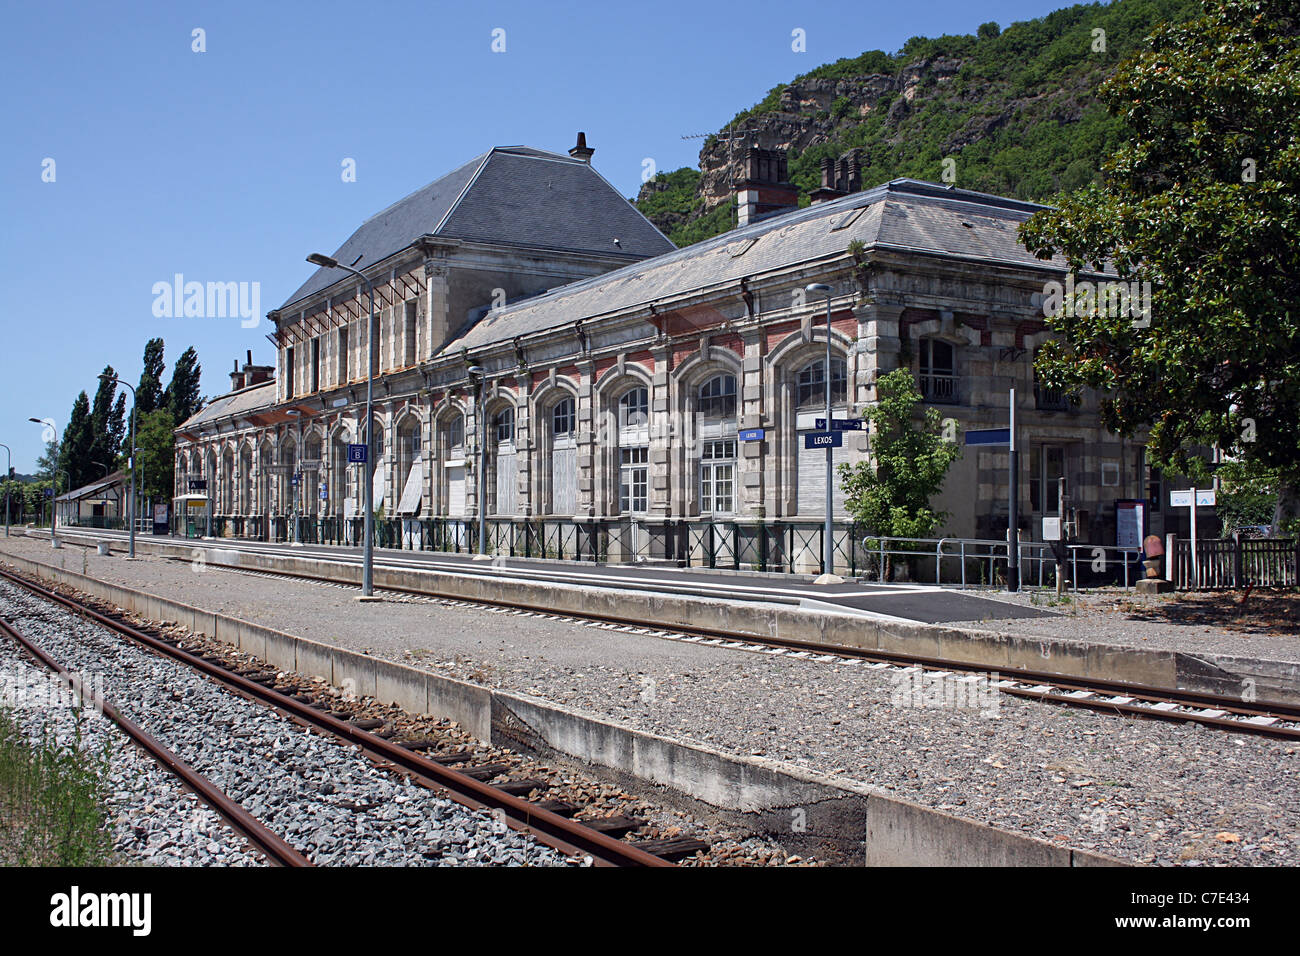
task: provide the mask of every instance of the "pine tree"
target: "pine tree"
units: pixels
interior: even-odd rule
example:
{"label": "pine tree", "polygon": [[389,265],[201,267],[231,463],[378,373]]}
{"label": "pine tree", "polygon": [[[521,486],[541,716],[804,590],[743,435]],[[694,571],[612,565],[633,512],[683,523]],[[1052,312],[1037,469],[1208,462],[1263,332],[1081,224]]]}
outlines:
{"label": "pine tree", "polygon": [[163,403],[162,376],[165,368],[164,357],[164,342],[162,338],[153,338],[146,343],[143,359],[143,369],[136,392],[136,404],[137,414],[142,415],[161,407]]}

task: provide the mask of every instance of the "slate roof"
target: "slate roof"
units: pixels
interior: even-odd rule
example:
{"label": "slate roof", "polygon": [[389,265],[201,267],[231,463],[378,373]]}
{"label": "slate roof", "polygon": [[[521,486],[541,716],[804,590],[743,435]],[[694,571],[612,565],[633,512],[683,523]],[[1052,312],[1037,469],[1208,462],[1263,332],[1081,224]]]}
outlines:
{"label": "slate roof", "polygon": [[181,431],[219,419],[246,414],[275,405],[276,401],[275,379],[244,388],[218,397],[209,402],[176,429]]}
{"label": "slate roof", "polygon": [[[675,246],[589,164],[558,153],[520,146],[492,148],[366,220],[331,257],[361,269],[398,252],[423,235],[493,242],[541,249],[622,255],[630,260],[659,255],[672,250]],[[335,269],[319,269],[280,307],[284,308],[337,282],[352,283],[354,278]]]}
{"label": "slate roof", "polygon": [[[842,255],[851,240],[861,240],[866,248],[926,253],[1003,265],[1049,267],[1022,247],[1017,238],[1017,226],[1043,206],[1032,203],[908,179],[898,179],[866,191],[763,220],[662,256],[564,286],[488,314],[444,348],[444,353],[464,347],[471,349],[566,325],[573,321],[633,308],[789,265]],[[1064,258],[1056,258],[1049,265],[1063,270]]]}

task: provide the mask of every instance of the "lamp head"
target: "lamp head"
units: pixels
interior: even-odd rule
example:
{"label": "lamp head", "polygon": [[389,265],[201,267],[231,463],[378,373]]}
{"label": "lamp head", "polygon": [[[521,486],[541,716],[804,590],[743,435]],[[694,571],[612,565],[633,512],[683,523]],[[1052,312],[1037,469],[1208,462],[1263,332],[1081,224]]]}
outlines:
{"label": "lamp head", "polygon": [[307,256],[307,261],[316,265],[327,268],[337,268],[339,264],[334,258],[318,253],[314,253]]}
{"label": "lamp head", "polygon": [[816,294],[821,294],[829,296],[832,290],[829,285],[822,283],[815,283],[805,286],[805,292]]}

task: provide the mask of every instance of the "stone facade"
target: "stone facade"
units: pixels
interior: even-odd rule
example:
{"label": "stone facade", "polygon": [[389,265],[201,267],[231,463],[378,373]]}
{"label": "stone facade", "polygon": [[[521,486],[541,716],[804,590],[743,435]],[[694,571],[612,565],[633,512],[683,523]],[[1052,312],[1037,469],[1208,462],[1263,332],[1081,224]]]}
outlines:
{"label": "stone facade", "polygon": [[[765,220],[690,248],[622,267],[611,257],[423,237],[375,273],[380,348],[375,390],[376,498],[388,516],[472,520],[480,513],[515,521],[624,519],[662,549],[682,523],[724,522],[738,536],[764,524],[821,521],[825,498],[817,452],[804,452],[802,438],[824,414],[826,299],[803,292],[808,283],[829,284],[834,417],[856,416],[873,401],[876,378],[900,366],[912,369],[927,396],[961,431],[1006,426],[1009,388],[1018,394],[1022,534],[1037,539],[1039,517],[1055,511],[1057,476],[1067,477],[1083,540],[1114,544],[1115,499],[1148,497],[1141,445],[1107,433],[1098,420],[1096,395],[1069,398],[1035,388],[1031,358],[1045,337],[1040,302],[1045,279],[1060,275],[1061,266],[1014,253],[1006,233],[1033,210],[1026,204],[904,182]],[[214,513],[264,519],[288,513],[350,518],[360,506],[359,469],[346,463],[346,444],[358,442],[365,394],[366,302],[355,280],[270,314],[277,327],[277,379],[233,393],[229,411],[218,400],[178,430],[178,494],[197,473],[215,479]],[[1000,539],[1007,525],[1007,450],[968,446],[935,505],[950,513],[946,535]],[[847,432],[836,462],[860,462],[869,450],[866,432]],[[892,236],[930,235],[950,219],[956,232],[936,250]],[[486,469],[487,501],[479,501],[479,469]],[[296,501],[289,473],[304,475]],[[757,429],[762,439],[741,441],[741,433]]]}

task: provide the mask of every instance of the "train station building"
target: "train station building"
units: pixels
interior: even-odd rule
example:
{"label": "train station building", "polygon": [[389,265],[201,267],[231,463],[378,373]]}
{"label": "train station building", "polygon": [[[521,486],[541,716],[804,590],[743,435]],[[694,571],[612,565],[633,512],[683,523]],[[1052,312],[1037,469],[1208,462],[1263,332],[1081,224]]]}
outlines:
{"label": "train station building", "polygon": [[[1022,534],[1035,540],[1042,516],[1056,513],[1056,478],[1067,477],[1082,540],[1115,544],[1117,501],[1148,498],[1150,477],[1141,443],[1120,438],[1100,425],[1096,395],[1067,395],[1036,385],[1031,362],[1046,334],[1042,306],[1045,283],[1062,278],[1064,261],[1038,261],[1019,244],[1016,228],[1040,206],[908,179],[863,189],[832,165],[809,206],[799,209],[780,154],[751,148],[746,179],[737,186],[740,227],[684,249],[675,247],[595,170],[583,139],[567,155],[524,147],[493,148],[364,222],[333,256],[372,280],[379,319],[372,445],[376,510],[406,547],[463,547],[484,508],[493,550],[565,557],[600,528],[608,559],[690,559],[815,571],[826,494],[823,448],[804,448],[804,435],[818,430],[829,376],[835,418],[858,418],[882,373],[910,368],[923,396],[963,431],[1007,426],[1009,388],[1017,388]],[[364,285],[342,269],[319,269],[273,313],[275,366],[235,365],[230,390],[177,428],[177,494],[195,477],[207,479],[218,533],[265,538],[350,539],[361,507],[362,467],[348,463],[348,445],[366,443],[367,299]],[[1007,448],[970,446],[954,465],[936,506],[951,513],[943,534],[1003,539],[1008,521]],[[836,462],[858,462],[869,452],[867,432],[847,432]],[[849,561],[854,538],[838,483],[831,491],[845,540],[836,549]],[[805,293],[810,282],[830,285],[828,334],[826,297]]]}

